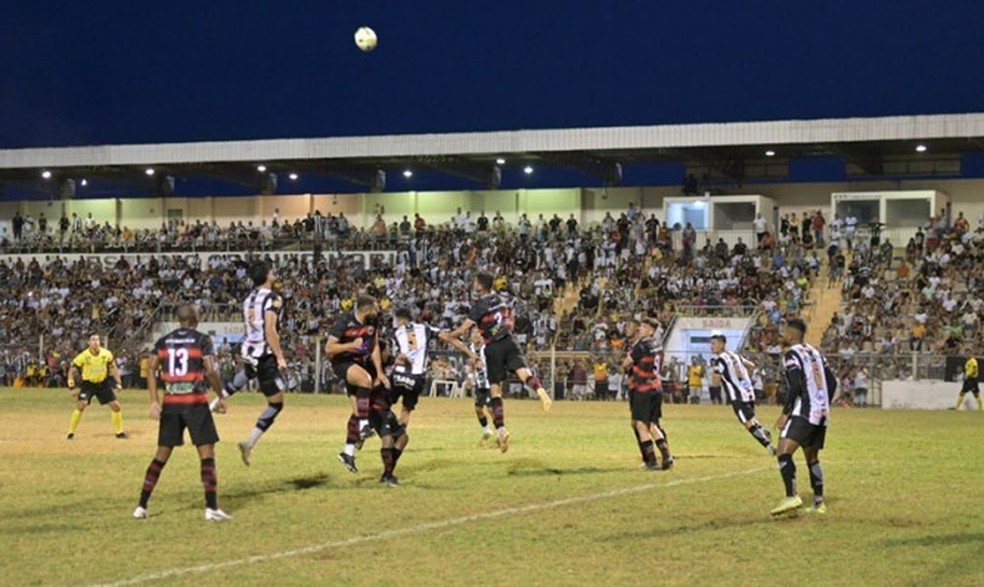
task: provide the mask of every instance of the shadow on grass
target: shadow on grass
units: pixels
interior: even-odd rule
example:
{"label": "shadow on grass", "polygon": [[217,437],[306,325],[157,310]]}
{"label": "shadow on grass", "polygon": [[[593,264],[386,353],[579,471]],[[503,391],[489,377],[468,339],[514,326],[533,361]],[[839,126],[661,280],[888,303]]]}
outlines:
{"label": "shadow on grass", "polygon": [[711,520],[701,523],[689,524],[661,529],[654,528],[645,531],[611,534],[600,541],[632,539],[632,540],[646,540],[665,537],[669,538],[678,537],[684,533],[712,531],[727,531],[737,528],[748,528],[756,526],[771,526],[775,521],[771,518],[758,516],[758,517],[727,521]]}
{"label": "shadow on grass", "polygon": [[894,547],[904,546],[928,547],[973,545],[984,549],[984,532],[968,532],[962,533],[943,535],[929,535],[907,538],[887,539],[883,541],[883,544]]}

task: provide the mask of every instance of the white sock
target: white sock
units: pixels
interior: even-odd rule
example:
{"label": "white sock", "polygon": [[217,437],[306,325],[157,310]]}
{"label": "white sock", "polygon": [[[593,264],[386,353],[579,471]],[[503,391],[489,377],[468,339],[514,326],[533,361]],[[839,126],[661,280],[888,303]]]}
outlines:
{"label": "white sock", "polygon": [[355,454],[356,448],[354,444],[345,444],[344,450],[344,454],[354,458]]}
{"label": "white sock", "polygon": [[253,427],[255,428],[251,432],[250,437],[247,443],[251,450],[258,442],[260,438],[264,433],[264,431],[257,427]]}
{"label": "white sock", "polygon": [[360,433],[367,425],[368,427],[368,420],[366,419],[360,419],[359,422],[359,427]]}

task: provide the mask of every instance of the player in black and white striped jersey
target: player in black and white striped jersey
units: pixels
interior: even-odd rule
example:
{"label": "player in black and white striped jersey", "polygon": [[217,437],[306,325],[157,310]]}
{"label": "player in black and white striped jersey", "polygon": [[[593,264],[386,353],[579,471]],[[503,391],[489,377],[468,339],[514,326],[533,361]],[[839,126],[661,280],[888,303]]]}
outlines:
{"label": "player in black and white striped jersey", "polygon": [[748,369],[755,369],[755,364],[735,353],[726,350],[727,340],[723,334],[715,333],[711,337],[711,349],[715,356],[711,359],[713,385],[722,387],[728,402],[732,407],[739,420],[751,435],[774,456],[778,453],[771,441],[771,435],[758,421],[755,414],[755,400],[753,380]]}
{"label": "player in black and white striped jersey", "polygon": [[439,337],[441,330],[422,323],[413,322],[410,310],[406,308],[398,308],[394,313],[396,327],[393,336],[394,342],[392,347],[396,358],[391,378],[391,391],[390,402],[393,406],[402,396],[402,408],[399,420],[405,426],[409,424],[410,415],[416,406],[425,386],[428,366],[428,349],[432,340]]}
{"label": "player in black and white striped jersey", "polygon": [[[249,268],[249,275],[255,287],[243,301],[243,315],[246,334],[241,347],[241,359],[244,367],[236,372],[233,379],[225,383],[222,396],[226,398],[244,389],[250,380],[258,379],[260,389],[269,404],[259,417],[249,439],[239,443],[242,459],[247,466],[251,461],[251,452],[261,437],[273,424],[283,408],[284,394],[287,386],[282,374],[287,368],[286,359],[280,343],[278,324],[283,308],[283,299],[272,288],[277,277],[270,265],[264,262],[256,262]],[[217,402],[212,403],[213,410]]]}
{"label": "player in black and white striped jersey", "polygon": [[473,375],[474,386],[473,390],[474,398],[474,406],[477,419],[483,430],[481,445],[485,445],[495,434],[489,424],[489,416],[493,416],[491,404],[491,386],[484,358],[485,342],[478,328],[472,330],[469,347],[474,356],[470,361]]}
{"label": "player in black and white striped jersey", "polygon": [[783,342],[787,349],[783,360],[786,379],[788,385],[787,396],[783,411],[776,424],[781,431],[778,453],[779,468],[785,486],[786,498],[771,511],[772,515],[778,515],[799,509],[804,504],[796,491],[796,469],[793,459],[794,452],[802,446],[809,470],[810,480],[814,495],[814,505],[809,511],[820,514],[826,513],[823,472],[819,459],[819,452],[823,449],[830,415],[830,399],[836,391],[836,378],[819,351],[803,341],[807,326],[800,318],[788,321],[783,334]]}

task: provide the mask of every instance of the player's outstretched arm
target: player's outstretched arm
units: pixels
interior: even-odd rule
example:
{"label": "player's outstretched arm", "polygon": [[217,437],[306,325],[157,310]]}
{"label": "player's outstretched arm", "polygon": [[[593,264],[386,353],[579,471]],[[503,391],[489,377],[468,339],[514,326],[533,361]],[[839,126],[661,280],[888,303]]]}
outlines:
{"label": "player's outstretched arm", "polygon": [[466,318],[458,328],[446,334],[449,338],[448,342],[452,339],[460,341],[476,324],[474,320]]}
{"label": "player's outstretched arm", "polygon": [[477,354],[472,351],[470,347],[461,341],[460,339],[451,337],[450,333],[442,332],[438,335],[438,339],[453,346],[457,350],[474,361],[478,359]]}

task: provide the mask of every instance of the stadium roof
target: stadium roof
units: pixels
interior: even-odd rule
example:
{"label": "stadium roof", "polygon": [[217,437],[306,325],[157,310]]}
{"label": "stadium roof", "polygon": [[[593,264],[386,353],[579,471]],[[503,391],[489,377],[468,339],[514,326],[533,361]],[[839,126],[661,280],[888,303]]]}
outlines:
{"label": "stadium roof", "polygon": [[542,164],[573,168],[618,184],[617,164],[674,162],[705,172],[739,179],[783,175],[783,165],[796,158],[831,155],[843,158],[855,175],[904,176],[911,174],[960,176],[960,159],[965,153],[984,152],[984,113],[960,114],[621,127],[435,134],[94,146],[0,150],[0,185],[36,182],[45,169],[56,179],[85,177],[124,180],[142,177],[152,167],[158,177],[204,176],[219,179],[255,174],[261,164],[264,172],[309,172],[336,176],[357,184],[370,185],[377,170],[422,167],[488,184],[501,157],[511,165]]}

